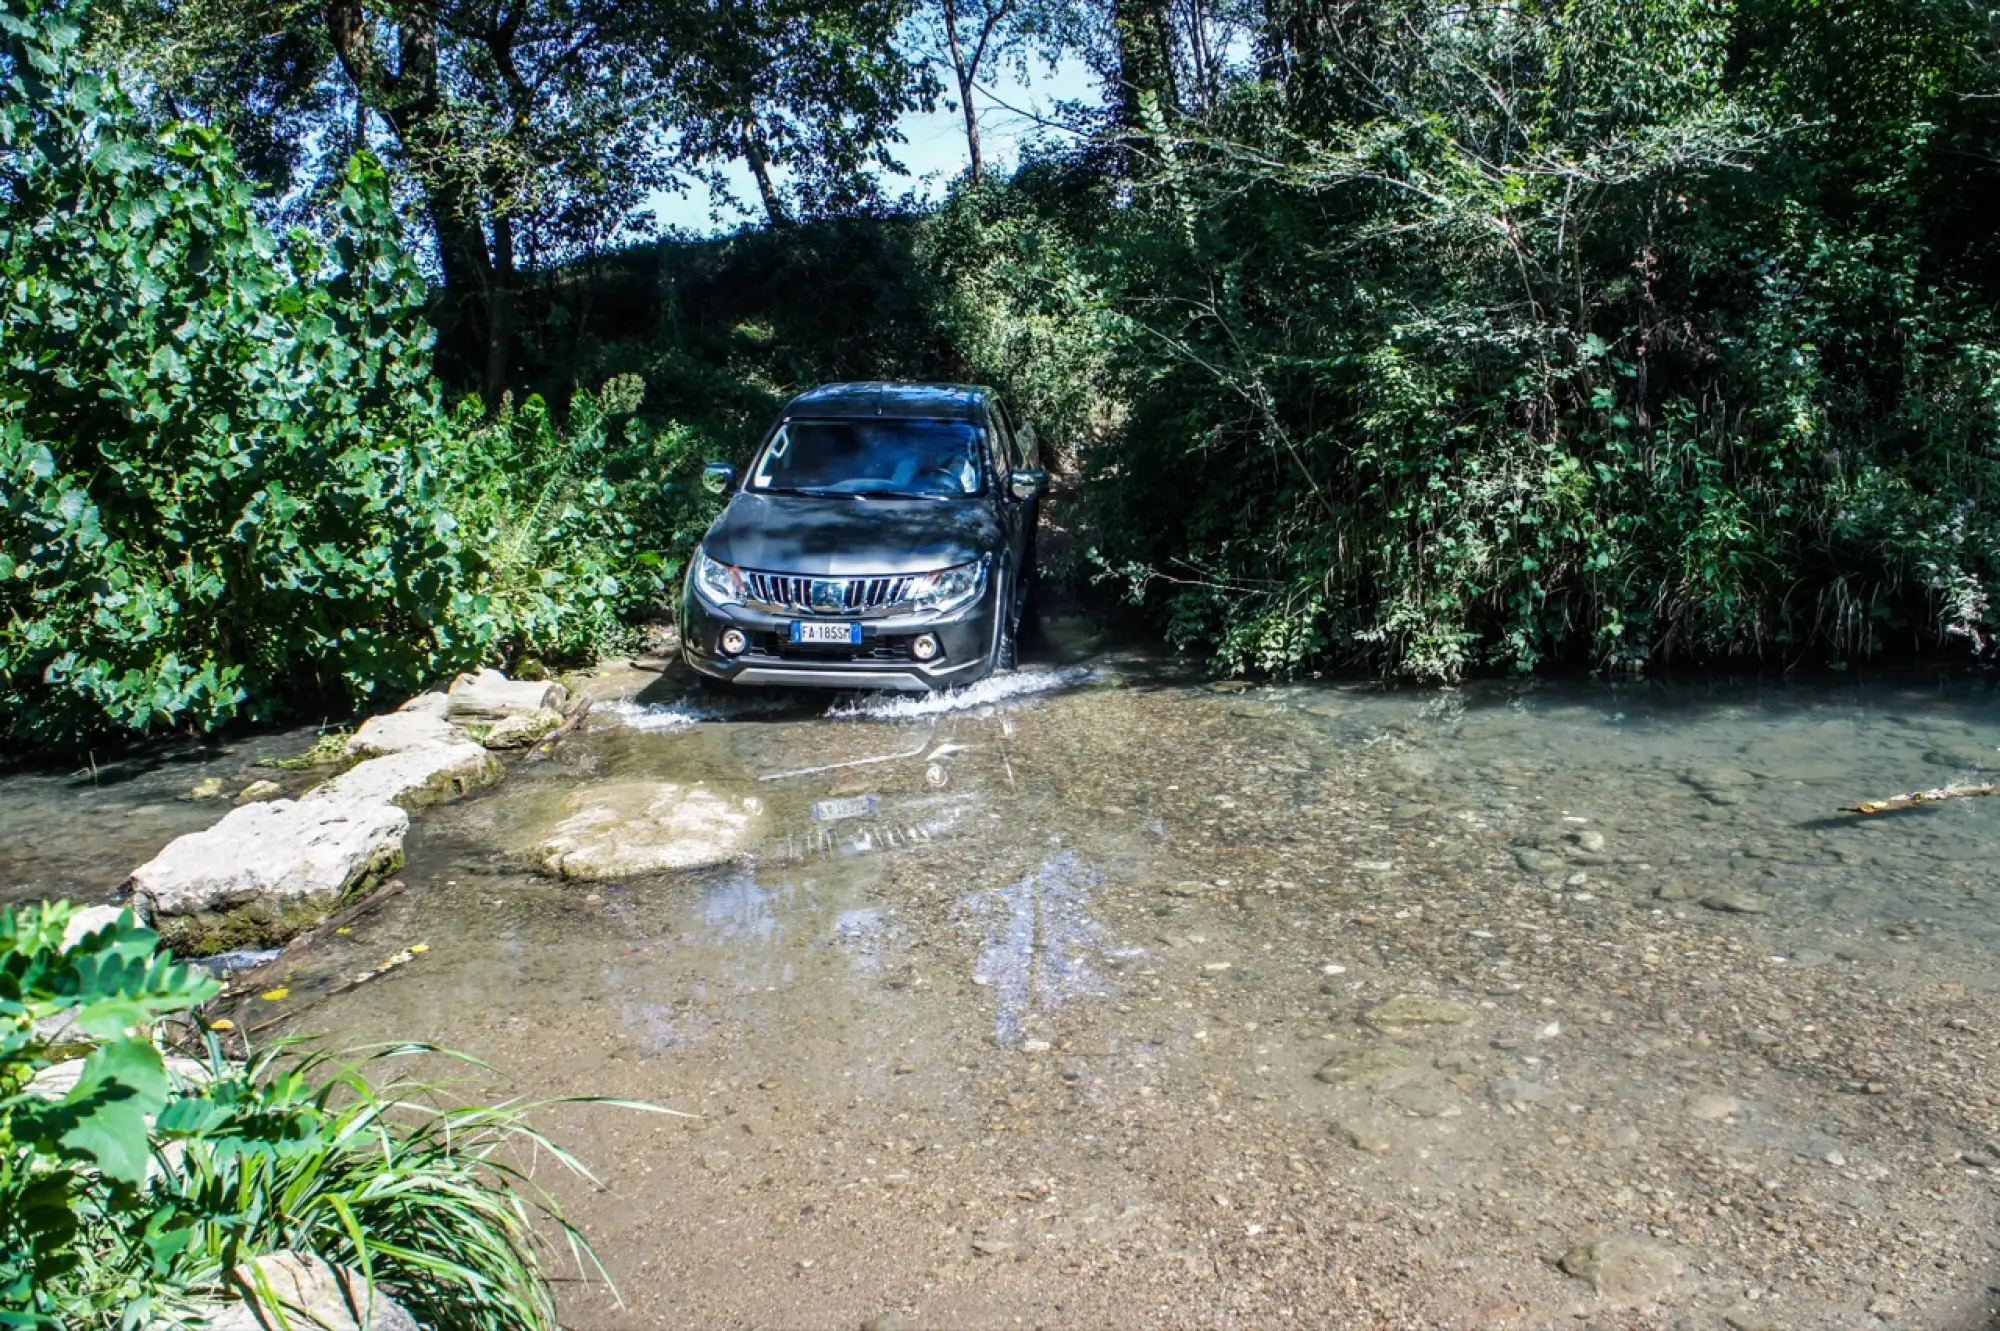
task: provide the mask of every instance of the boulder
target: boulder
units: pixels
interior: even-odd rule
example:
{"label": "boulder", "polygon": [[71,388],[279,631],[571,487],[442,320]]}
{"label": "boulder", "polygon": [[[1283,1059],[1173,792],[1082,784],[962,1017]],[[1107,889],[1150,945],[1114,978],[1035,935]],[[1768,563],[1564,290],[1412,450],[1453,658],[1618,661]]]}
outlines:
{"label": "boulder", "polygon": [[115,923],[125,908],[116,906],[100,905],[77,909],[65,924],[62,946],[65,951],[73,947],[83,938]]}
{"label": "boulder", "polygon": [[405,702],[398,711],[408,713],[420,713],[432,715],[442,719],[448,717],[450,706],[449,696],[440,690],[417,695]]}
{"label": "boulder", "polygon": [[312,789],[302,802],[309,804],[358,805],[394,805],[410,811],[443,802],[498,782],[504,773],[499,761],[479,744],[460,742],[407,749],[367,760]]}
{"label": "boulder", "polygon": [[484,747],[501,750],[526,747],[539,741],[561,727],[565,717],[559,712],[549,708],[533,712],[516,714],[500,721],[483,738]]}
{"label": "boulder", "polygon": [[498,671],[483,670],[471,675],[463,675],[454,680],[448,694],[448,716],[455,721],[492,724],[511,715],[548,709],[560,712],[567,700],[567,692],[562,685],[549,681],[512,681]]}
{"label": "boulder", "polygon": [[279,800],[236,807],[210,829],[178,838],[132,874],[126,887],[135,904],[175,952],[203,956],[236,947],[277,945],[322,919],[343,897],[400,868],[408,814],[387,802],[351,803],[328,798],[300,801]]}
{"label": "boulder", "polygon": [[418,1331],[418,1324],[407,1310],[378,1288],[371,1287],[359,1273],[335,1267],[309,1252],[280,1251],[253,1259],[233,1270],[231,1284],[244,1295],[244,1301],[228,1305],[208,1319],[209,1331],[352,1331]]}
{"label": "boulder", "polygon": [[567,816],[542,836],[532,854],[549,875],[580,880],[606,880],[644,874],[694,869],[726,863],[740,857],[761,825],[763,809],[761,800],[732,798],[701,785],[635,780],[592,785],[569,796]]}
{"label": "boulder", "polygon": [[424,711],[405,710],[370,718],[345,742],[344,751],[349,758],[366,759],[427,747],[437,747],[466,743],[465,734],[441,716]]}

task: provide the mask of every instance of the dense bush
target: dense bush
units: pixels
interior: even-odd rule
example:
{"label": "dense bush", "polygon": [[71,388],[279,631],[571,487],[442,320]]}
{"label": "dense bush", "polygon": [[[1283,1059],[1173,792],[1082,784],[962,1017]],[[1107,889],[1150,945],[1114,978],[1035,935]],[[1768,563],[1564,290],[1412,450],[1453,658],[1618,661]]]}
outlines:
{"label": "dense bush", "polygon": [[452,479],[448,496],[461,538],[473,553],[464,582],[474,610],[489,627],[502,661],[590,660],[621,641],[634,621],[669,603],[690,551],[713,513],[715,502],[699,486],[700,462],[715,451],[703,435],[676,424],[657,429],[632,415],[645,395],[645,382],[635,374],[612,377],[599,393],[577,392],[560,427],[541,398],[532,396],[517,410],[509,400],[490,416],[470,398],[445,425],[435,458]]}
{"label": "dense bush", "polygon": [[[186,1015],[220,987],[205,972],[174,964],[130,914],[63,945],[72,908],[57,903],[0,912],[0,1326],[64,1330],[205,1325],[202,1311],[239,1294],[228,1277],[244,1261],[281,1250],[311,1252],[387,1286],[426,1326],[531,1331],[556,1325],[535,1224],[546,1220],[590,1262],[589,1250],[515,1164],[514,1148],[581,1169],[525,1121],[533,1105],[447,1106],[431,1087],[392,1077],[379,1084],[364,1076],[408,1055],[438,1052],[419,1046],[377,1049],[352,1066],[284,1044],[236,1064]],[[165,1060],[158,1039],[167,1020],[179,1020],[198,1057]],[[74,1057],[83,1059],[78,1079],[66,1093],[35,1084],[36,1075]]]}
{"label": "dense bush", "polygon": [[480,629],[456,603],[460,550],[424,440],[436,412],[419,280],[398,243],[382,175],[363,157],[350,167],[331,241],[273,237],[259,224],[228,152],[213,134],[192,125],[147,126],[113,85],[76,64],[77,28],[58,6],[0,6],[0,284],[0,714],[6,738],[50,741],[177,722],[205,729],[238,712],[263,716],[287,701],[399,688],[480,657]]}
{"label": "dense bush", "polygon": [[[1859,5],[1661,0],[1636,6],[1334,6],[1314,33],[1325,57],[1285,84],[1243,81],[1206,116],[1164,127],[1128,200],[1102,192],[1056,209],[1017,195],[1043,233],[1086,241],[1013,283],[1015,296],[1058,293],[1098,334],[1124,421],[1091,452],[1090,524],[1099,563],[1158,613],[1173,638],[1234,668],[1286,672],[1342,660],[1433,678],[1560,659],[1624,668],[1666,658],[1746,656],[1779,663],[1988,641],[2000,568],[2000,331],[1995,322],[2000,68],[1990,21],[1977,8],[1895,0]],[[987,271],[1020,268],[1013,245],[987,260]]]}
{"label": "dense bush", "polygon": [[211,728],[235,716],[268,717],[309,705],[338,710],[496,658],[584,656],[609,644],[626,620],[661,599],[700,502],[693,487],[663,488],[696,447],[689,431],[606,423],[639,405],[629,379],[614,403],[579,394],[562,429],[538,401],[490,420],[476,406],[446,413],[432,369],[422,281],[406,251],[382,173],[366,155],[353,160],[323,236],[268,234],[223,140],[196,125],[147,123],[114,84],[80,65],[75,5],[0,3],[0,663],[0,742],[75,745],[107,732]]}

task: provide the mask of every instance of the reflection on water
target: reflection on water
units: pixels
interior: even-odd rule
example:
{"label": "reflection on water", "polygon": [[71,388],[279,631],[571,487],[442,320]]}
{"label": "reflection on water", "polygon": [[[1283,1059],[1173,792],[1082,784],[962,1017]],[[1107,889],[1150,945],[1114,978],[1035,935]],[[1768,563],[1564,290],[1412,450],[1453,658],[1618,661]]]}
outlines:
{"label": "reflection on water", "polygon": [[1107,945],[1103,928],[1091,917],[1092,896],[1098,886],[1097,876],[1074,851],[1064,851],[1044,862],[1018,883],[972,893],[964,901],[965,912],[985,922],[985,938],[973,967],[973,983],[991,989],[994,1001],[993,1031],[996,1044],[1008,1048],[1022,1044],[1024,1030],[1032,1019],[1052,1014],[1066,1002],[1107,992],[1090,959]]}

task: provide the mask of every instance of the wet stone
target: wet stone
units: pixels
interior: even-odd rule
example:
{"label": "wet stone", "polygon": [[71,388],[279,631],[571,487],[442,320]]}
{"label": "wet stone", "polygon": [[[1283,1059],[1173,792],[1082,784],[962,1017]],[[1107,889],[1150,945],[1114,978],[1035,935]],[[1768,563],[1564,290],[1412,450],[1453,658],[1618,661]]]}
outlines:
{"label": "wet stone", "polygon": [[1559,854],[1530,847],[1521,847],[1514,851],[1516,862],[1523,871],[1538,876],[1560,872],[1565,866],[1565,859]]}
{"label": "wet stone", "polygon": [[1670,1290],[1680,1271],[1680,1263],[1673,1253],[1660,1245],[1632,1237],[1616,1236],[1589,1241],[1572,1247],[1560,1260],[1562,1271],[1591,1285],[1600,1296],[1624,1302],[1637,1302],[1656,1298]]}
{"label": "wet stone", "polygon": [[283,788],[279,783],[266,779],[259,779],[244,787],[236,796],[234,802],[239,805],[254,803],[277,798],[283,794]]}
{"label": "wet stone", "polygon": [[1695,1096],[1689,1103],[1688,1111],[1691,1117],[1701,1121],[1719,1121],[1739,1113],[1741,1106],[1736,1098],[1710,1093]]}
{"label": "wet stone", "polygon": [[1764,914],[1771,912],[1772,904],[1769,899],[1750,893],[1733,889],[1724,889],[1702,896],[1700,904],[1709,909],[1725,913]]}
{"label": "wet stone", "polygon": [[860,1324],[860,1331],[914,1331],[914,1323],[899,1311],[889,1311],[870,1318]]}
{"label": "wet stone", "polygon": [[535,847],[535,858],[547,874],[576,880],[609,880],[643,874],[688,870],[728,863],[744,853],[762,824],[762,804],[734,798],[697,784],[643,781],[597,783],[574,792],[567,801],[568,816],[549,829]]}
{"label": "wet stone", "polygon": [[1381,1128],[1362,1120],[1343,1120],[1332,1125],[1332,1133],[1337,1139],[1353,1149],[1373,1154],[1386,1153],[1392,1147],[1392,1139]]}
{"label": "wet stone", "polygon": [[1395,997],[1368,1012],[1365,1019],[1369,1024],[1378,1026],[1445,1025],[1463,1024],[1472,1020],[1475,1011],[1466,1005],[1442,999],[1407,994]]}
{"label": "wet stone", "polygon": [[1313,1075],[1322,1082],[1334,1085],[1372,1085],[1419,1062],[1416,1055],[1389,1046],[1356,1046],[1340,1050]]}
{"label": "wet stone", "polygon": [[1519,1107],[1548,1103],[1556,1098],[1556,1093],[1547,1086],[1531,1081],[1512,1078],[1496,1079],[1489,1084],[1489,1094],[1495,1103],[1510,1107]]}
{"label": "wet stone", "polygon": [[1439,1086],[1426,1082],[1415,1082],[1394,1088],[1384,1097],[1394,1107],[1412,1116],[1430,1118],[1443,1117],[1450,1112],[1453,1102]]}

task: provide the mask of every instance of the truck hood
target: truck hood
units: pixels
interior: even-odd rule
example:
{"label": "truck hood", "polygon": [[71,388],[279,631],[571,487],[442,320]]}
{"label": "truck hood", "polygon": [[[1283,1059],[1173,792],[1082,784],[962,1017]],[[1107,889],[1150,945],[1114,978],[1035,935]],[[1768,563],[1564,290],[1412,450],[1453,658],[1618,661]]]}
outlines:
{"label": "truck hood", "polygon": [[740,490],[708,531],[702,546],[713,559],[747,569],[820,577],[928,572],[970,562],[998,549],[1003,539],[989,499],[948,500],[826,497],[760,494]]}

